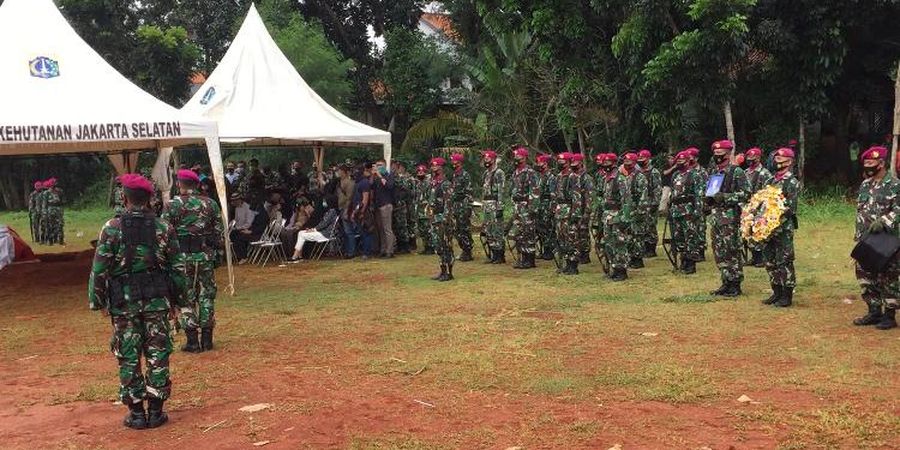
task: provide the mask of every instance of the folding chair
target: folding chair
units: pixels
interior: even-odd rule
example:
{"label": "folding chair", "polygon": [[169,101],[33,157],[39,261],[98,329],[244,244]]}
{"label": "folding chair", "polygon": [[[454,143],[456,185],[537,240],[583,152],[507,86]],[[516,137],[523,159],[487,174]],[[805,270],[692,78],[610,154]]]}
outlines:
{"label": "folding chair", "polygon": [[269,240],[271,231],[275,224],[275,221],[271,221],[267,226],[261,235],[259,240],[250,242],[249,245],[247,260],[249,263],[253,264],[261,250],[261,245]]}
{"label": "folding chair", "polygon": [[255,263],[265,267],[268,263],[274,259],[282,263],[286,261],[287,257],[284,251],[283,245],[280,239],[281,234],[284,229],[285,220],[274,222],[269,237],[264,242],[259,245],[258,257]]}
{"label": "folding chair", "polygon": [[[331,238],[324,242],[317,242],[311,254],[311,260],[316,261],[320,260],[327,248],[339,242],[339,232],[340,217],[338,216],[330,227],[331,231]],[[338,244],[338,254],[342,253]]]}

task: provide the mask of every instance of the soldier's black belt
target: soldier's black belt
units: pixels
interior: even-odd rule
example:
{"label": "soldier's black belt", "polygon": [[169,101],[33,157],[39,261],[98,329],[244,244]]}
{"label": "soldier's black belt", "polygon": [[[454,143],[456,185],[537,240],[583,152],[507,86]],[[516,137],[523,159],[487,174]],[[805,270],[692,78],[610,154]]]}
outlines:
{"label": "soldier's black belt", "polygon": [[180,251],[184,253],[201,253],[211,246],[210,244],[212,240],[209,235],[183,235],[178,237]]}
{"label": "soldier's black belt", "polygon": [[124,305],[126,300],[126,286],[128,287],[129,297],[131,301],[145,302],[157,298],[169,298],[172,292],[171,279],[167,274],[157,271],[150,271],[148,272],[135,273],[112,278],[109,283],[109,292],[110,306],[115,307],[120,307]]}
{"label": "soldier's black belt", "polygon": [[487,195],[489,196],[484,196],[483,200],[486,201],[497,201],[498,199],[498,197],[494,195]]}
{"label": "soldier's black belt", "polygon": [[694,197],[678,197],[672,200],[672,205],[678,205],[682,204],[691,203],[694,201]]}

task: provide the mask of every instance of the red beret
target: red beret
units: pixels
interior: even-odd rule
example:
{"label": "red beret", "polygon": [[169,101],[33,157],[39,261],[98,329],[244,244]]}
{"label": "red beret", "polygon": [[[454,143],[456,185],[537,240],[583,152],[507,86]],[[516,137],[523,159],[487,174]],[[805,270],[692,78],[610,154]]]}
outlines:
{"label": "red beret", "polygon": [[580,153],[570,153],[570,160],[573,162],[583,162],[584,160],[584,156]]}
{"label": "red beret", "polygon": [[745,156],[742,152],[741,154],[737,154],[735,157],[735,164],[739,166],[743,165],[743,164],[745,161]]}
{"label": "red beret", "polygon": [[497,155],[496,152],[491,149],[487,149],[483,151],[482,150],[482,154],[483,158],[487,158],[496,159]]}
{"label": "red beret", "polygon": [[51,188],[55,187],[57,183],[57,179],[55,177],[47,180],[43,182],[43,186],[46,188]]}
{"label": "red beret", "polygon": [[795,154],[793,150],[789,148],[781,148],[776,151],[775,156],[778,157],[795,158]]}
{"label": "red beret", "polygon": [[427,170],[427,166],[423,164],[419,164],[417,167],[417,171],[425,171]]}
{"label": "red beret", "polygon": [[519,147],[513,150],[513,156],[518,158],[522,157],[523,158],[527,158],[529,155],[529,150],[524,147]]}
{"label": "red beret", "polygon": [[733,143],[729,140],[719,140],[721,141],[714,142],[712,145],[712,149],[715,150],[723,149],[726,150],[732,150],[734,147]]}
{"label": "red beret", "polygon": [[639,159],[648,159],[652,158],[652,154],[650,150],[646,149],[643,149],[638,152],[638,155]]}
{"label": "red beret", "polygon": [[183,181],[190,181],[198,183],[200,182],[200,179],[196,172],[190,170],[182,169],[177,171],[177,179]]}
{"label": "red beret", "polygon": [[137,174],[125,174],[118,178],[124,188],[135,190],[142,190],[152,194],[154,193],[154,188],[152,183],[142,176]]}
{"label": "red beret", "polygon": [[881,160],[881,161],[885,160],[888,154],[889,154],[887,148],[880,146],[873,146],[864,152],[861,157],[861,160]]}
{"label": "red beret", "polygon": [[699,149],[698,149],[694,147],[691,147],[685,150],[685,152],[689,158],[696,158],[699,154],[700,153]]}
{"label": "red beret", "polygon": [[562,152],[557,155],[557,159],[561,161],[567,161],[571,160],[571,153],[569,152]]}
{"label": "red beret", "polygon": [[551,160],[551,156],[546,154],[541,154],[537,155],[536,160],[539,163],[546,163],[550,161]]}
{"label": "red beret", "polygon": [[762,150],[759,148],[755,147],[746,151],[746,158],[759,157],[762,155]]}
{"label": "red beret", "polygon": [[624,155],[624,160],[629,161],[636,162],[638,159],[638,154],[633,152],[629,152]]}
{"label": "red beret", "polygon": [[598,153],[595,157],[594,159],[596,164],[601,164],[605,161],[607,153]]}
{"label": "red beret", "polygon": [[43,182],[39,181],[35,181],[34,184],[34,189],[41,189],[44,187]]}
{"label": "red beret", "polygon": [[435,165],[439,166],[443,166],[446,164],[446,160],[444,158],[440,157],[435,157],[431,159],[430,164],[430,165],[434,166]]}
{"label": "red beret", "polygon": [[460,162],[464,161],[465,158],[463,154],[459,153],[453,153],[449,159],[453,162]]}
{"label": "red beret", "polygon": [[689,152],[688,150],[684,150],[676,154],[675,158],[678,159],[688,159],[691,157]]}

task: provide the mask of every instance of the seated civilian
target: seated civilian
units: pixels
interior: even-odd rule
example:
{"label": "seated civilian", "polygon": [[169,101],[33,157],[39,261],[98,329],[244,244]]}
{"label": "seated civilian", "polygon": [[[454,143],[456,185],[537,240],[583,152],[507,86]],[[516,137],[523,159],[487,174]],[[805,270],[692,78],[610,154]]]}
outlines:
{"label": "seated civilian", "polygon": [[230,237],[234,247],[234,252],[239,264],[245,262],[247,255],[250,242],[258,239],[261,233],[255,235],[253,225],[258,214],[250,209],[249,204],[238,194],[233,194],[230,198],[231,205],[234,210],[234,221],[230,233]]}
{"label": "seated civilian", "polygon": [[302,261],[303,247],[306,242],[327,242],[332,238],[335,231],[335,226],[340,214],[337,205],[337,200],[336,196],[326,196],[327,210],[322,220],[315,227],[303,230],[298,233],[294,253],[290,261],[295,262]]}

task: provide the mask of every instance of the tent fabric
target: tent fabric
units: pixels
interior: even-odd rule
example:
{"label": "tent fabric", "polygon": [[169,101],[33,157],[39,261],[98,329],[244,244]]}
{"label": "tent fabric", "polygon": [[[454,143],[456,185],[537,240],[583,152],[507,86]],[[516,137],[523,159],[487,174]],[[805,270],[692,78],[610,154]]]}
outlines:
{"label": "tent fabric", "polygon": [[[125,150],[154,149],[206,142],[221,204],[226,204],[224,174],[216,122],[180,111],[148,94],[120,74],[78,36],[51,0],[5,0],[0,8],[0,82],[0,98],[4,99],[0,112],[0,155],[28,155],[74,153],[116,153]],[[229,282],[233,281],[231,254],[227,251]],[[227,208],[223,208],[223,220],[228,223]]]}
{"label": "tent fabric", "polygon": [[309,87],[269,34],[256,8],[252,5],[237,35],[221,62],[194,96],[184,107],[183,111],[218,121],[221,140],[226,143],[266,146],[339,145],[375,144],[383,146],[385,159],[389,161],[391,154],[391,134],[350,119],[332,107]]}

